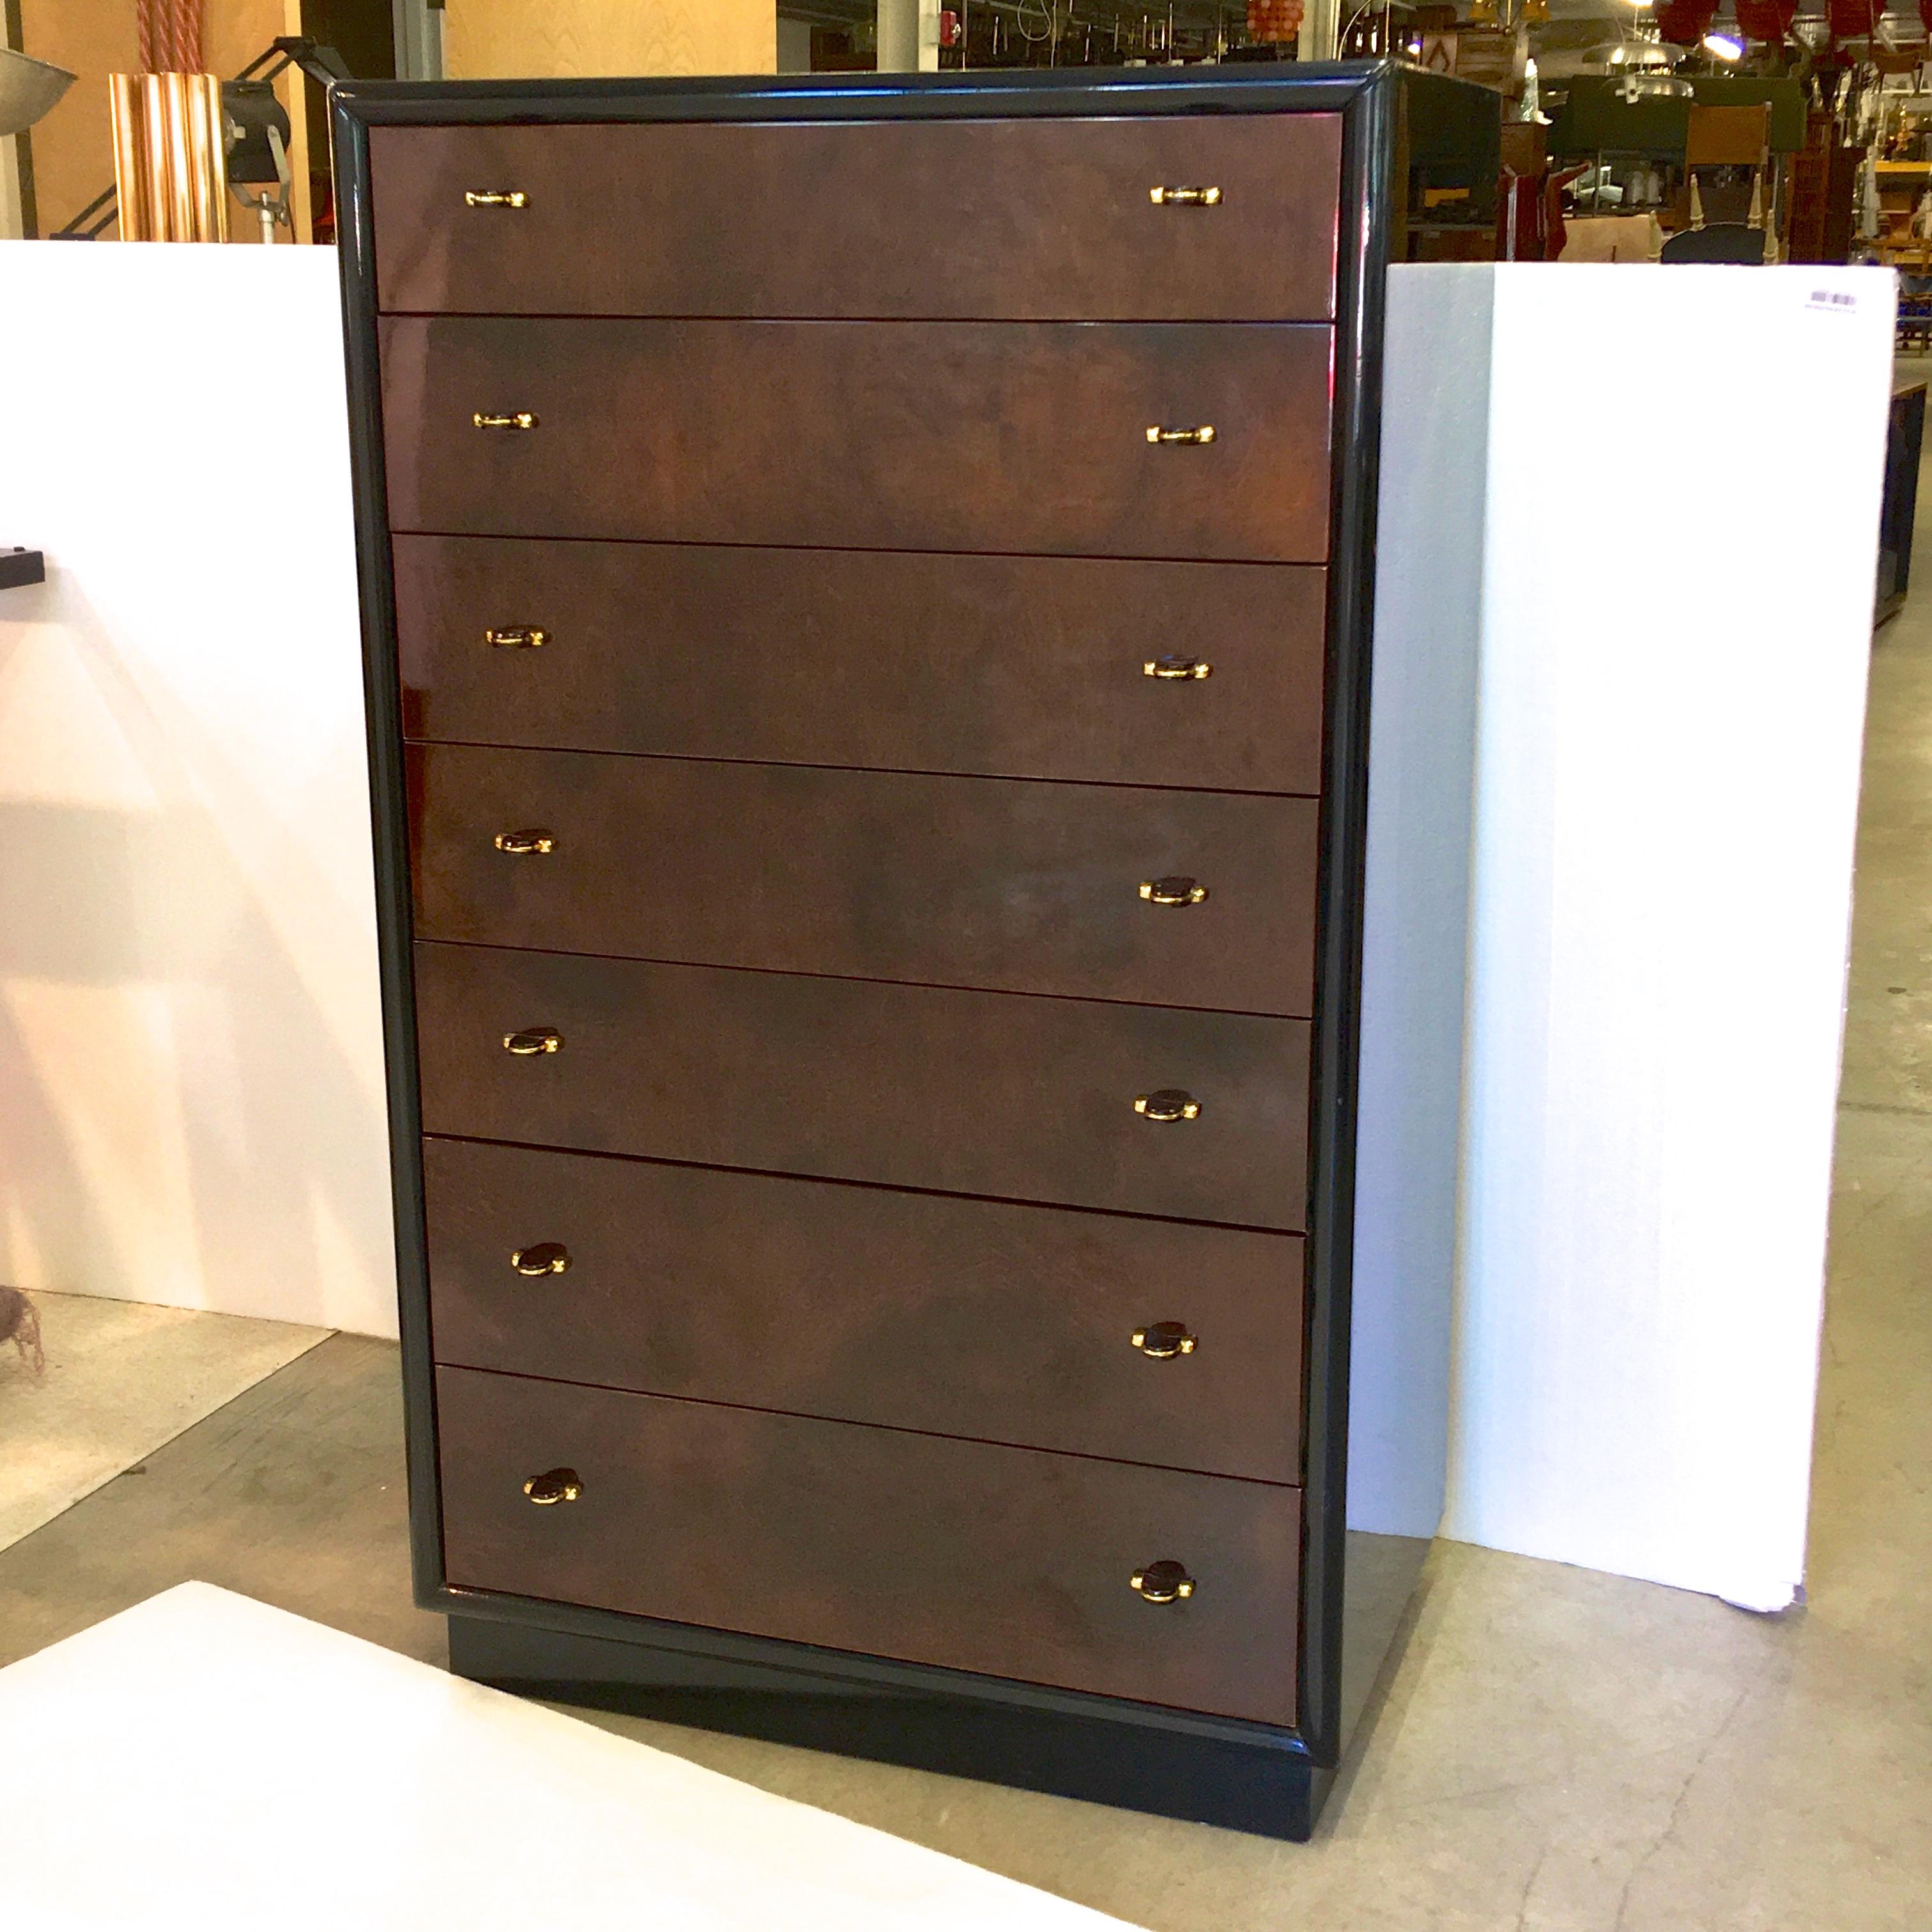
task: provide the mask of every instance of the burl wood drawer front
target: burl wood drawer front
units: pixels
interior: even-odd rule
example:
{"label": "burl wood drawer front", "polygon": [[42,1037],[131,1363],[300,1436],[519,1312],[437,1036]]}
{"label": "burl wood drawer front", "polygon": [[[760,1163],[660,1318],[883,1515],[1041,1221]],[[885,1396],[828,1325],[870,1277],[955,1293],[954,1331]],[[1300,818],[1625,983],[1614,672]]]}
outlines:
{"label": "burl wood drawer front", "polygon": [[[599,1607],[1284,1724],[1293,1721],[1300,1492],[1288,1487],[444,1367],[436,1375],[446,1562],[450,1583]],[[1195,1586],[1187,1598],[1152,1603],[1130,1586],[1157,1563],[1180,1564]],[[546,1496],[566,1488],[569,1472],[578,1494],[540,1507],[525,1495],[525,1483],[550,1475]]]}
{"label": "burl wood drawer front", "polygon": [[[1135,320],[1326,320],[1333,314],[1340,152],[1340,117],[1322,114],[1123,119],[375,128],[369,134],[380,302],[389,310],[498,314]],[[1174,187],[1220,190],[1215,203],[1166,198]]]}
{"label": "burl wood drawer front", "polygon": [[434,1138],[424,1142],[433,1339],[444,1363],[1286,1483],[1298,1482],[1304,1243],[1297,1237]]}
{"label": "burl wood drawer front", "polygon": [[404,536],[394,548],[404,730],[425,740],[1304,794],[1320,790],[1326,573],[1320,568]]}
{"label": "burl wood drawer front", "polygon": [[[1305,1223],[1309,1025],[1292,1020],[423,943],[416,948],[423,1124],[426,1132],[1300,1231]],[[1144,1096],[1154,1114],[1176,1111],[1174,1092],[1189,1094],[1198,1115],[1161,1120],[1135,1108]]]}
{"label": "burl wood drawer front", "polygon": [[[1330,330],[1324,326],[389,318],[381,327],[390,521],[394,530],[445,533],[1321,562],[1328,548]],[[1213,429],[1212,442],[1150,442],[1148,432],[1190,435]]]}
{"label": "burl wood drawer front", "polygon": [[419,937],[548,950],[1304,1016],[1312,1011],[1318,807],[1313,800],[453,746],[415,746],[408,752],[412,863]]}

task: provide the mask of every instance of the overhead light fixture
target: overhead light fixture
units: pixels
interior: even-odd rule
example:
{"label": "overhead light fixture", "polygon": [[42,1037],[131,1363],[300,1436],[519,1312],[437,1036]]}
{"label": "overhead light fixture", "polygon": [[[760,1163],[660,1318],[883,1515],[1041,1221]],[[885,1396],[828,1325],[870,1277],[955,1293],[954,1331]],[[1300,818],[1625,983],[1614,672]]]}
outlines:
{"label": "overhead light fixture", "polygon": [[1702,44],[1704,50],[1715,58],[1726,62],[1733,62],[1741,59],[1744,52],[1744,41],[1738,35],[1729,32],[1718,30],[1707,33],[1703,38]]}
{"label": "overhead light fixture", "polygon": [[1583,58],[1592,65],[1600,65],[1616,83],[1616,97],[1630,104],[1642,100],[1690,98],[1695,92],[1690,83],[1671,71],[1681,56],[1680,50],[1653,38],[1644,38],[1640,30],[1617,41],[1591,50]]}
{"label": "overhead light fixture", "polygon": [[1626,39],[1593,48],[1585,58],[1600,63],[1611,71],[1631,71],[1653,69],[1668,72],[1679,56],[1676,52],[1653,40]]}
{"label": "overhead light fixture", "polygon": [[1618,88],[1618,97],[1629,104],[1647,99],[1694,99],[1695,89],[1690,82],[1679,76],[1665,74],[1632,72],[1628,74]]}

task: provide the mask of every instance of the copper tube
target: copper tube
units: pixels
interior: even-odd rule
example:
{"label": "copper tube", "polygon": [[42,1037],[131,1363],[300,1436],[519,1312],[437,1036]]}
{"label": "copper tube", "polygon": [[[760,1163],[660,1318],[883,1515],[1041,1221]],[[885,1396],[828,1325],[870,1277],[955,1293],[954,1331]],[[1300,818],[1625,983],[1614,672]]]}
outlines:
{"label": "copper tube", "polygon": [[171,238],[172,205],[169,189],[170,155],[167,137],[166,92],[160,76],[149,73],[141,76],[142,198],[147,239],[160,241]]}
{"label": "copper tube", "polygon": [[211,72],[204,76],[205,109],[204,122],[210,157],[209,172],[213,207],[212,239],[224,244],[230,239],[230,198],[226,169],[226,114],[220,76]]}
{"label": "copper tube", "polygon": [[152,238],[146,226],[140,86],[139,76],[114,73],[108,76],[110,118],[119,236],[124,242]]}
{"label": "copper tube", "polygon": [[194,169],[190,152],[188,124],[188,76],[172,70],[160,76],[165,106],[164,128],[167,152],[167,193],[170,214],[168,238],[178,242],[198,240]]}
{"label": "copper tube", "polygon": [[209,243],[228,241],[227,195],[222,129],[222,111],[220,79],[210,73],[190,76],[189,149],[193,168],[196,220],[196,238]]}
{"label": "copper tube", "polygon": [[220,80],[211,74],[172,73],[110,76],[110,104],[122,238],[128,239],[220,242],[229,238]]}

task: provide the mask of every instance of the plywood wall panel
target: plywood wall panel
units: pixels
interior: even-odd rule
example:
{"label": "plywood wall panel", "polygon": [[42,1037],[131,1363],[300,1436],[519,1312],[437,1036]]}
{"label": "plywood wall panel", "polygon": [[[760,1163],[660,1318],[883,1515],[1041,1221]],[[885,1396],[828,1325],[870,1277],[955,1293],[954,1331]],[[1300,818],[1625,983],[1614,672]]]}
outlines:
{"label": "plywood wall panel", "polygon": [[777,26],[776,0],[556,0],[538,9],[520,0],[454,0],[444,16],[446,71],[451,79],[766,73],[776,71]]}
{"label": "plywood wall panel", "polygon": [[31,135],[40,232],[48,234],[72,218],[112,180],[112,154],[109,130],[107,74],[138,69],[138,46],[134,0],[22,0],[22,42],[24,52],[76,73],[77,81]]}

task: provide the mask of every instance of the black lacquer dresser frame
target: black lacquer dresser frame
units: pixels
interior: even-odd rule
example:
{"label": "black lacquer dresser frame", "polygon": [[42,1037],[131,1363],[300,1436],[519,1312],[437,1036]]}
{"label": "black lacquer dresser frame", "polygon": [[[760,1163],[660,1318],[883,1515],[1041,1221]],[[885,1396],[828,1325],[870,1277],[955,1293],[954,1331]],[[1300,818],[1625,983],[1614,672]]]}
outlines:
{"label": "black lacquer dresser frame", "polygon": [[[332,93],[374,813],[375,868],[407,1428],[410,1517],[416,1600],[449,1617],[452,1668],[475,1678],[566,1700],[980,1778],[1278,1836],[1306,1838],[1334,1774],[1345,1742],[1342,1658],[1354,1161],[1384,269],[1405,216],[1405,91],[1424,80],[1390,62],[1138,70],[538,83],[346,83]],[[371,126],[1339,112],[1343,124],[1334,393],[1319,943],[1315,1002],[1306,1300],[1302,1633],[1293,1730],[452,1585],[444,1574],[434,1412],[412,958],[412,927],[395,619],[386,491],[368,130]]]}

